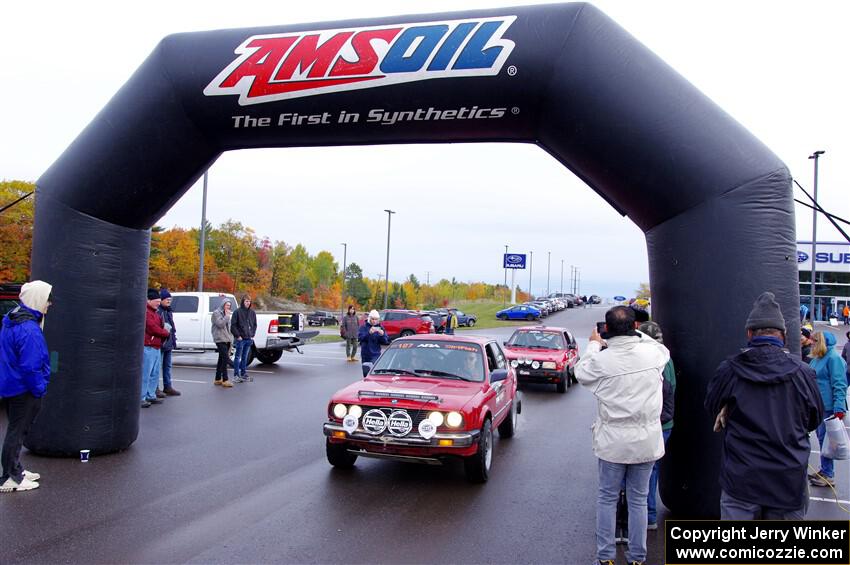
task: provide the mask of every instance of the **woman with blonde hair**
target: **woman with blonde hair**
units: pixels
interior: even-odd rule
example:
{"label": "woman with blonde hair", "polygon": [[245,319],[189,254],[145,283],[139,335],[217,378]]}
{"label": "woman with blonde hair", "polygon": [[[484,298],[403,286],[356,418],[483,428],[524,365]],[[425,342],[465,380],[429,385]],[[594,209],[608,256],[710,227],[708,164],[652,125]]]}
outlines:
{"label": "woman with blonde hair", "polygon": [[[837,341],[834,335],[830,332],[816,332],[812,334],[811,360],[810,365],[816,372],[817,384],[823,401],[825,417],[834,416],[843,421],[847,408],[846,396],[848,384],[846,374],[847,365],[835,349]],[[809,475],[810,485],[822,487],[834,486],[834,468],[833,459],[820,455],[820,470],[816,473]],[[816,432],[822,450],[826,431],[825,425],[822,421]]]}

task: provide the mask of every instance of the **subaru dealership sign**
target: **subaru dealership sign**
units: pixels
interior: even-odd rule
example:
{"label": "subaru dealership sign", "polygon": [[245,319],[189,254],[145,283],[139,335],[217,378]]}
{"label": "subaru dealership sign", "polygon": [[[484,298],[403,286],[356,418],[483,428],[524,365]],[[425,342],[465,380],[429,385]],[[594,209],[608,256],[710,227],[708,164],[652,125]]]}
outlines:
{"label": "subaru dealership sign", "polygon": [[[828,242],[818,242],[815,255],[816,269],[823,272],[831,272],[850,273],[850,243]],[[799,271],[810,271],[812,268],[812,246],[811,242],[797,242],[797,262]]]}
{"label": "subaru dealership sign", "polygon": [[526,254],[517,254],[505,253],[503,259],[503,268],[508,269],[525,269],[526,258]]}

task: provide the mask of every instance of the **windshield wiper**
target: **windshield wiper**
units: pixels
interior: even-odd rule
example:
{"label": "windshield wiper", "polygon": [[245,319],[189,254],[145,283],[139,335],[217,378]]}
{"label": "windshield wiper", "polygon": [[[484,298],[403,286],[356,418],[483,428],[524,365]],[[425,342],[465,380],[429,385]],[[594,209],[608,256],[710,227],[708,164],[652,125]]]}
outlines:
{"label": "windshield wiper", "polygon": [[372,372],[374,374],[400,374],[411,375],[415,376],[415,373],[406,370],[400,369],[373,369]]}
{"label": "windshield wiper", "polygon": [[425,374],[442,377],[458,379],[458,380],[469,381],[471,382],[471,379],[466,378],[462,376],[451,373],[446,372],[437,370],[424,369],[420,369],[415,371],[416,374]]}

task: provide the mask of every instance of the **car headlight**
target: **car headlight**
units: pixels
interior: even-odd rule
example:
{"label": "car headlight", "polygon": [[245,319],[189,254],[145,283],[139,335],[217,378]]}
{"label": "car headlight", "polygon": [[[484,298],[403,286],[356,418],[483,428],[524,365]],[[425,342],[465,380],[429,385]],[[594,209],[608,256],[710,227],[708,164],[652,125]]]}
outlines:
{"label": "car headlight", "polygon": [[463,420],[462,415],[458,412],[453,411],[448,413],[446,420],[447,425],[450,427],[456,428],[461,426]]}
{"label": "car headlight", "polygon": [[556,363],[552,361],[547,361],[542,363],[542,367],[545,369],[555,369],[556,367]]}
{"label": "car headlight", "polygon": [[533,369],[537,369],[540,367],[540,363],[536,360],[532,362],[531,365]]}
{"label": "car headlight", "polygon": [[354,417],[359,419],[361,417],[362,413],[362,408],[358,405],[353,405],[349,407],[348,411],[348,415],[350,415]]}
{"label": "car headlight", "polygon": [[341,419],[344,418],[347,413],[347,407],[343,404],[339,403],[334,406],[333,411],[334,416]]}
{"label": "car headlight", "polygon": [[511,367],[515,368],[518,367],[519,363],[518,360],[512,360],[510,363]]}
{"label": "car headlight", "polygon": [[431,412],[428,416],[428,420],[436,427],[443,425],[444,419],[444,415],[440,412],[434,411],[436,412]]}

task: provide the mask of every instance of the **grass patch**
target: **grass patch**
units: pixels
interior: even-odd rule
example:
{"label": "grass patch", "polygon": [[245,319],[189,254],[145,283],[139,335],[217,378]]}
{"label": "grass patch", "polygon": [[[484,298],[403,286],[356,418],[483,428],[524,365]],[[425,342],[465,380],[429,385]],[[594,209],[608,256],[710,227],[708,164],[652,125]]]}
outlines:
{"label": "grass patch", "polygon": [[477,317],[476,324],[473,328],[459,327],[458,330],[474,330],[480,328],[491,328],[517,326],[527,325],[531,322],[525,321],[501,321],[496,318],[496,313],[501,310],[509,306],[500,301],[484,300],[476,300],[472,301],[458,301],[450,304],[450,307],[456,308],[467,314],[471,314]]}
{"label": "grass patch", "polygon": [[313,343],[319,344],[326,343],[334,343],[338,342],[341,343],[344,341],[339,335],[331,334],[321,334],[313,338],[312,338],[307,342],[308,344]]}

